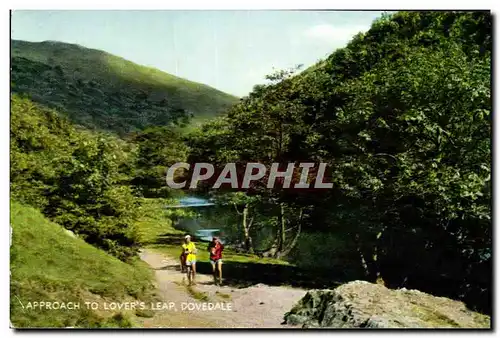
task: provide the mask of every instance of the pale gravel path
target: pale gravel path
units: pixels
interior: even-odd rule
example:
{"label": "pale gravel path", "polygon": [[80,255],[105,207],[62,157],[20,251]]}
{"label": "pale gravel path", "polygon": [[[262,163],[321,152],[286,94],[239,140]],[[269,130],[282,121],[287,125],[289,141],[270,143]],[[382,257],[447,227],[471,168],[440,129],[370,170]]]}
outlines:
{"label": "pale gravel path", "polygon": [[141,259],[150,265],[155,271],[157,287],[162,302],[172,302],[176,304],[175,310],[161,310],[155,311],[155,316],[151,318],[140,318],[141,324],[145,327],[186,327],[193,328],[210,327],[233,328],[290,328],[290,326],[282,325],[284,314],[292,308],[295,303],[305,295],[306,290],[295,288],[275,286],[260,284],[246,288],[235,288],[227,286],[220,287],[213,285],[213,280],[211,276],[201,274],[197,274],[197,284],[193,287],[196,291],[205,293],[210,299],[206,302],[217,303],[231,303],[231,311],[216,310],[208,311],[197,310],[189,311],[181,308],[183,303],[203,303],[191,297],[185,285],[185,275],[174,268],[179,265],[178,260],[149,249],[142,249],[140,255]]}

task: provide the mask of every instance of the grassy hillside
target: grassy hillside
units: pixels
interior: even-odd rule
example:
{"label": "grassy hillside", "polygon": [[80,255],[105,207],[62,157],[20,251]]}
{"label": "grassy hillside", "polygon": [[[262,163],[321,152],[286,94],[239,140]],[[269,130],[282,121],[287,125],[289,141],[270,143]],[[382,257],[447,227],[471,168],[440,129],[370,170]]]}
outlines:
{"label": "grassy hillside", "polygon": [[50,41],[36,43],[24,41],[11,40],[11,86],[13,92],[28,94],[34,101],[65,112],[76,123],[87,127],[124,133],[154,125],[165,125],[192,113],[195,122],[208,119],[219,114],[239,100],[235,97],[205,85],[180,78],[160,71],[156,69],[142,66],[102,51],[83,47],[79,45]]}
{"label": "grassy hillside", "polygon": [[[103,310],[103,301],[113,302],[128,301],[136,299],[147,301],[151,299],[151,273],[142,262],[138,261],[127,264],[86,243],[82,240],[71,236],[60,226],[47,220],[35,209],[12,201],[11,209],[12,243],[10,250],[11,260],[11,321],[14,327],[114,327],[131,326],[135,313],[122,314]],[[69,310],[29,309],[28,304],[35,301],[56,302],[80,302],[80,310]],[[85,301],[100,303],[100,309],[95,311],[86,309]]]}

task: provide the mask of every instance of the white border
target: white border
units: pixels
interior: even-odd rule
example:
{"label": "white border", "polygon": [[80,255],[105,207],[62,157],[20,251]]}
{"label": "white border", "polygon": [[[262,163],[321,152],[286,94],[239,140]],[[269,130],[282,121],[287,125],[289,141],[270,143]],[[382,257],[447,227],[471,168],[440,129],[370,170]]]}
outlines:
{"label": "white border", "polygon": [[403,2],[399,0],[388,0],[370,1],[364,0],[338,1],[334,2],[327,0],[289,0],[285,1],[253,0],[241,0],[237,1],[217,0],[206,1],[202,0],[164,1],[149,0],[135,1],[126,0],[120,1],[101,1],[97,0],[79,1],[61,1],[63,0],[38,2],[31,0],[24,0],[14,1],[10,0],[5,2],[10,8],[19,9],[202,9],[206,10],[225,9],[319,9],[356,10],[394,10],[413,9],[417,10],[460,9],[491,9],[495,2],[490,0],[460,1],[462,0],[450,1],[439,1],[425,0],[408,2],[410,1]]}
{"label": "white border", "polygon": [[[3,243],[1,245],[4,249],[1,256],[1,271],[2,275],[1,282],[1,294],[5,296],[0,298],[5,300],[1,309],[0,322],[0,327],[2,331],[1,336],[5,334],[5,329],[9,327],[9,307],[10,305],[8,301],[10,296],[9,271],[9,253],[8,249],[10,245],[9,206],[10,206],[9,197],[9,151],[10,123],[9,114],[0,114],[0,126],[1,130],[0,135],[0,169],[1,173],[0,186],[1,210],[2,224],[4,224],[4,231],[0,237]],[[10,89],[9,74],[10,56],[9,51],[10,43],[9,38],[10,34],[9,27],[10,13],[7,11],[2,11],[0,15],[2,44],[1,63],[3,71],[2,73],[3,81],[0,81],[1,110],[5,112],[10,112],[9,105],[9,97]]]}

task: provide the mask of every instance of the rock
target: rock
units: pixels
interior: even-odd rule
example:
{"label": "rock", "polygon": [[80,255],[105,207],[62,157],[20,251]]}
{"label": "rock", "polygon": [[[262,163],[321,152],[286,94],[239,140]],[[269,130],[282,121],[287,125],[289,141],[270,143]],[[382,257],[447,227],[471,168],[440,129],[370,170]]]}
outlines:
{"label": "rock", "polygon": [[306,316],[303,316],[294,314],[290,314],[285,316],[285,323],[287,324],[294,325],[305,324],[310,319]]}
{"label": "rock", "polygon": [[304,328],[411,328],[490,328],[490,317],[468,310],[462,302],[457,301],[442,297],[436,297],[420,291],[403,289],[391,290],[382,285],[374,284],[364,281],[354,281],[330,290],[310,290],[285,316],[285,323],[292,325],[300,325]]}
{"label": "rock", "polygon": [[321,328],[321,327],[317,321],[307,321],[303,324],[302,328]]}

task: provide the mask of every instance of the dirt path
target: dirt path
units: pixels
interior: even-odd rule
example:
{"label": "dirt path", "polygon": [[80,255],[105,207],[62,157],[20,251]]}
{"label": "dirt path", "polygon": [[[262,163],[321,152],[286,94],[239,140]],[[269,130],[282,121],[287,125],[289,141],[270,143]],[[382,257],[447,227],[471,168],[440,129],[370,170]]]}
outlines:
{"label": "dirt path", "polygon": [[197,284],[189,289],[186,284],[185,275],[180,273],[177,260],[149,249],[143,249],[140,254],[141,259],[150,265],[155,271],[157,285],[162,304],[156,304],[155,317],[139,319],[144,327],[175,327],[198,328],[206,327],[243,328],[286,328],[290,326],[282,325],[284,313],[290,310],[297,301],[305,295],[306,290],[286,287],[271,286],[260,284],[246,288],[235,288],[227,286],[214,286],[212,276],[197,274]]}

